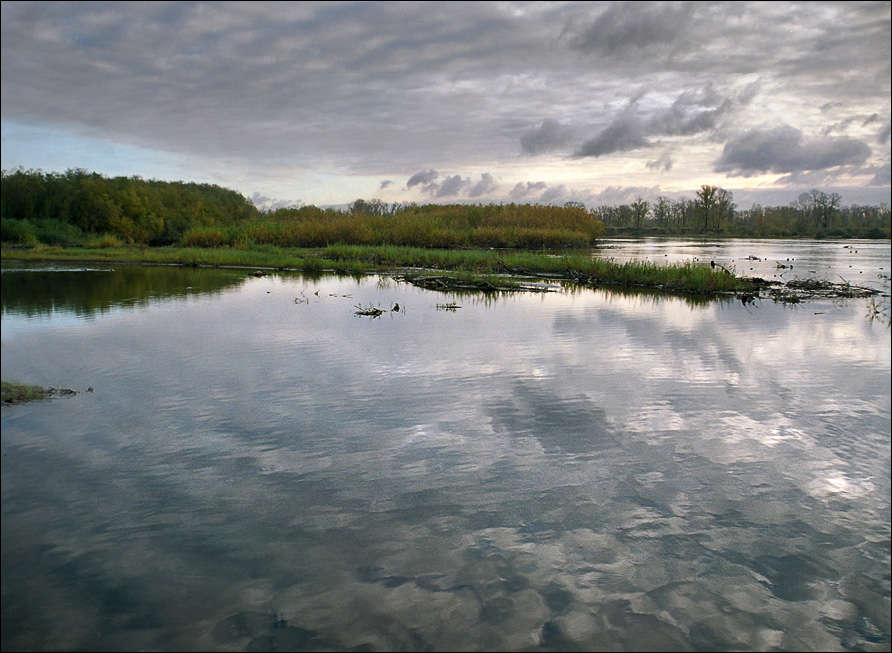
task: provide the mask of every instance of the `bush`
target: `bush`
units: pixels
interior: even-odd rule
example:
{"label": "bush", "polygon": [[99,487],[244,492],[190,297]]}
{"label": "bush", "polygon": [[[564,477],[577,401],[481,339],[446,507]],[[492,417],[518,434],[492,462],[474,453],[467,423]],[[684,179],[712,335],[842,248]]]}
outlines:
{"label": "bush", "polygon": [[21,220],[9,218],[0,220],[0,239],[3,243],[23,245],[33,245],[38,243],[37,233],[33,224],[26,220]]}
{"label": "bush", "polygon": [[82,245],[85,241],[85,236],[83,231],[75,225],[52,219],[42,219],[33,221],[37,239],[39,242],[50,245]]}

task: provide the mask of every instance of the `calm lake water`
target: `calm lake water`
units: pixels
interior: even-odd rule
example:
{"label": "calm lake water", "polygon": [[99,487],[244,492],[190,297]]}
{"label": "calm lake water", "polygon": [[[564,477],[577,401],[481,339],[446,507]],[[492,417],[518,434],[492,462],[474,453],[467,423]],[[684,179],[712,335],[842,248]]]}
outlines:
{"label": "calm lake water", "polygon": [[[869,316],[869,300],[750,304],[588,290],[469,298],[426,291],[382,277],[252,276],[251,271],[112,266],[22,268],[6,261],[2,274],[2,377],[77,391],[76,395],[2,409],[2,650],[349,650],[712,651],[741,650],[890,651],[890,326]],[[711,260],[749,276],[807,275],[880,287],[892,267],[889,241],[613,241],[594,255],[618,259]],[[356,307],[380,306],[385,314],[375,319],[355,315]]]}

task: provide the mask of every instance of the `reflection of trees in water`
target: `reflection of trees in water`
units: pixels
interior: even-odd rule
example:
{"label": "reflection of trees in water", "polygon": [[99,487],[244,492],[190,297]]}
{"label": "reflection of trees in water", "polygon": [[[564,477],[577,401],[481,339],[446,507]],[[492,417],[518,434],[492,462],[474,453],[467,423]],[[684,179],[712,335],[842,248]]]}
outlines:
{"label": "reflection of trees in water", "polygon": [[0,277],[2,284],[2,310],[4,314],[15,313],[31,316],[47,315],[59,312],[71,312],[79,316],[90,316],[108,311],[116,307],[132,307],[143,306],[154,301],[217,293],[242,285],[248,276],[245,272],[225,270],[165,267],[124,266],[119,268],[99,268],[72,270],[49,269],[5,270]]}

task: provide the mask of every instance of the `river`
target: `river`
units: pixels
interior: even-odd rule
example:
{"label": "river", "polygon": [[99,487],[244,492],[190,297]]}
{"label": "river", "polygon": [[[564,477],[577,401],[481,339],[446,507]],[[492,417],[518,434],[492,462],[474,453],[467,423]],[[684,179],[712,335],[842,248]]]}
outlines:
{"label": "river", "polygon": [[[2,275],[2,378],[76,391],[69,396],[2,408],[2,650],[449,650],[561,651],[890,650],[890,328],[865,299],[748,303],[589,289],[495,296],[438,294],[381,276],[348,277],[136,266],[22,266],[5,260]],[[622,260],[713,261],[746,276],[787,279],[799,274],[887,289],[891,265],[889,241],[754,241],[616,240],[593,254]],[[382,309],[379,318],[355,314],[368,306]]]}

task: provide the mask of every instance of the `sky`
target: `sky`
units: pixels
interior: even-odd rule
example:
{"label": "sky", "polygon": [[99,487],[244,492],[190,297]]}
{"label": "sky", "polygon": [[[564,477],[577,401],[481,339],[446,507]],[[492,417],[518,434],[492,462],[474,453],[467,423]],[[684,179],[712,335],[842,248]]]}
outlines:
{"label": "sky", "polygon": [[63,172],[76,167],[105,175],[215,184],[238,191],[262,208],[293,205],[338,206],[360,198],[391,203],[583,203],[589,208],[657,198],[692,198],[704,183],[730,190],[738,207],[788,205],[809,189],[840,193],[843,204],[890,204],[890,96],[892,21],[889,2],[140,2],[2,2],[2,168]]}

